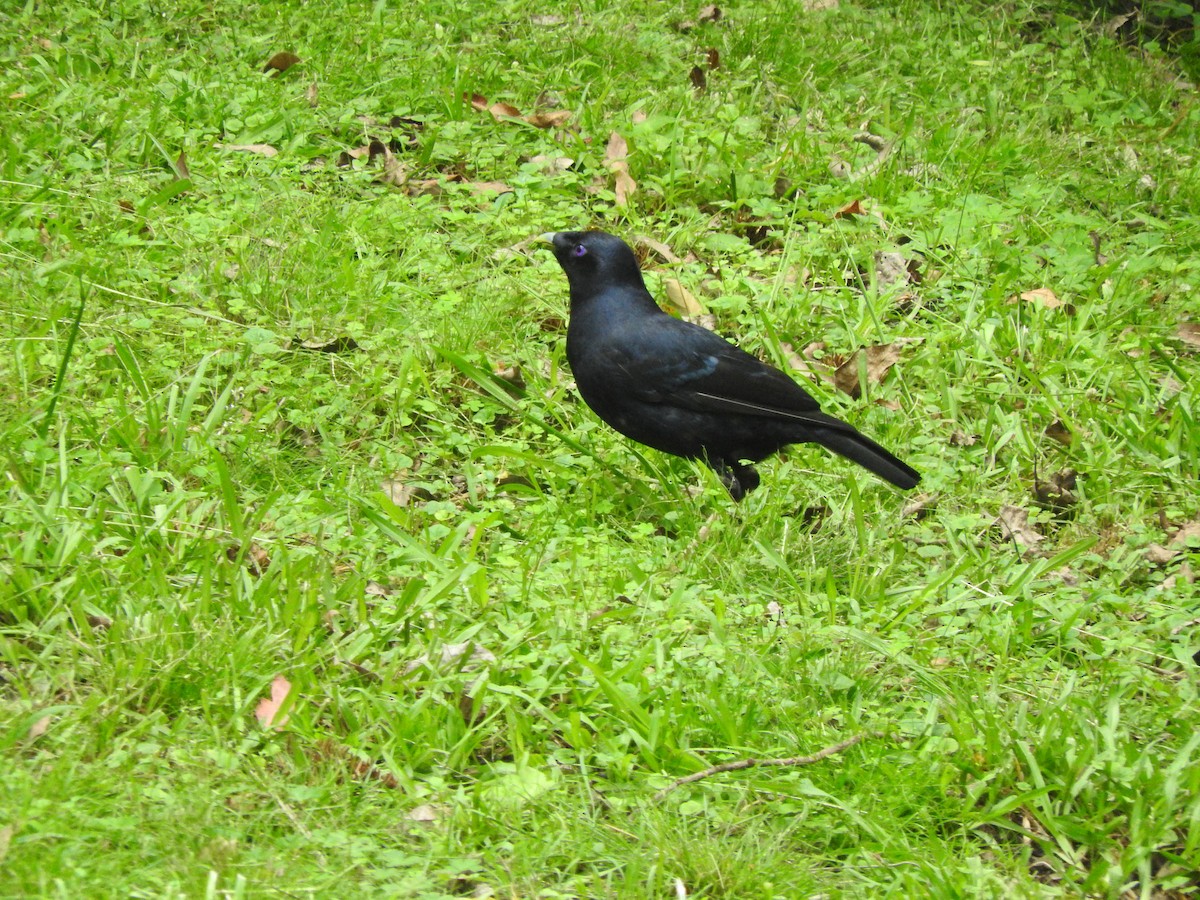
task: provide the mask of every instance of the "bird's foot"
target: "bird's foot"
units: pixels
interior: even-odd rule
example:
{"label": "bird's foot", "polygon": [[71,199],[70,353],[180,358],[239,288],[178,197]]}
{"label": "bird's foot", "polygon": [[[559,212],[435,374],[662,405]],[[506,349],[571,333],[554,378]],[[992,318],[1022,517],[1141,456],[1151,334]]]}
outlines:
{"label": "bird's foot", "polygon": [[751,466],[736,463],[731,465],[722,465],[714,467],[718,476],[730,494],[734,501],[740,501],[749,493],[759,486],[760,478],[756,470]]}

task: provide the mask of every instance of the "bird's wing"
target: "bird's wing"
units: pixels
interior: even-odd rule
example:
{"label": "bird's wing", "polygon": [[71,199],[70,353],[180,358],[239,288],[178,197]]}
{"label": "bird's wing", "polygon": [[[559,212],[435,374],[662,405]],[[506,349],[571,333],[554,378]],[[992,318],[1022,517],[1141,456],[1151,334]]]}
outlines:
{"label": "bird's wing", "polygon": [[791,419],[811,426],[839,430],[851,428],[843,422],[821,412],[817,401],[790,377],[705,329],[669,318],[670,326],[654,328],[632,340],[626,335],[611,363],[625,374],[625,388],[643,402],[668,404],[698,411]]}

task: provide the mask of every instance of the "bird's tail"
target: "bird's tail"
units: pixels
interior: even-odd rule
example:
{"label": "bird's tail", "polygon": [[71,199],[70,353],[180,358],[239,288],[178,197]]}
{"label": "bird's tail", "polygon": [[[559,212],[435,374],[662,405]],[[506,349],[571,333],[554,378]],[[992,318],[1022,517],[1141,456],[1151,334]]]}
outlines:
{"label": "bird's tail", "polygon": [[920,481],[919,473],[881,446],[858,432],[847,429],[810,429],[809,439],[814,440],[835,453],[856,463],[896,486],[906,490],[915,487]]}

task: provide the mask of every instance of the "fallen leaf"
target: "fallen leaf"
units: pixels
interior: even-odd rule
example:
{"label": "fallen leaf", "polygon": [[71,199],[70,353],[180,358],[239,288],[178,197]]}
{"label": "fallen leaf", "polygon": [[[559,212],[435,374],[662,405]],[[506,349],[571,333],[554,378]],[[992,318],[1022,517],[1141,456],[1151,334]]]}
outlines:
{"label": "fallen leaf", "polygon": [[498,121],[507,118],[519,118],[521,114],[518,108],[510,104],[502,102],[497,102],[488,107],[488,112]]}
{"label": "fallen leaf", "polygon": [[791,369],[825,382],[832,383],[833,379],[833,368],[827,363],[817,358],[816,354],[824,350],[826,345],[822,342],[811,342],[799,354],[790,343],[781,342],[780,346]]}
{"label": "fallen leaf", "polygon": [[628,149],[626,140],[618,133],[614,131],[610,135],[605,154],[605,160],[609,169],[614,175],[614,191],[617,205],[624,207],[637,188],[635,180],[629,174],[627,161]]}
{"label": "fallen leaf", "polygon": [[411,809],[405,817],[409,821],[421,823],[433,823],[441,817],[438,811],[433,805],[428,804],[424,804]]}
{"label": "fallen leaf", "polygon": [[720,68],[720,55],[718,50],[714,48],[709,48],[706,52],[706,59],[709,70],[715,70]]}
{"label": "fallen leaf", "polygon": [[277,155],[278,151],[275,147],[265,144],[235,145],[223,144],[217,144],[216,147],[232,151],[247,152],[269,157],[273,157]]}
{"label": "fallen leaf", "polygon": [[[407,172],[404,167],[390,149],[383,147],[384,158],[383,170],[376,178],[379,182],[397,187],[404,187],[408,179]],[[372,158],[377,154],[371,153]],[[377,142],[372,142],[372,146]]]}
{"label": "fallen leaf", "polygon": [[1044,538],[1028,521],[1028,513],[1024,508],[1009,506],[1003,506],[994,524],[1000,525],[1005,537],[1012,540],[1024,551],[1030,551],[1035,550],[1037,546]]}
{"label": "fallen leaf", "polygon": [[699,10],[698,21],[702,23],[707,22],[715,22],[720,21],[723,15],[722,11],[717,5],[706,5]]}
{"label": "fallen leaf", "polygon": [[190,171],[188,167],[185,152],[181,151],[177,159],[174,164],[174,170],[176,175],[179,180],[191,179]]}
{"label": "fallen leaf", "polygon": [[877,282],[880,287],[886,287],[899,283],[907,283],[912,280],[910,261],[900,253],[876,251],[874,255]]}
{"label": "fallen leaf", "polygon": [[803,0],[802,7],[806,12],[819,12],[837,8],[839,4],[839,0]]}
{"label": "fallen leaf", "polygon": [[1180,550],[1167,548],[1157,543],[1151,543],[1144,549],[1144,557],[1151,565],[1160,566],[1164,566],[1168,564],[1180,555]]}
{"label": "fallen leaf", "polygon": [[520,365],[508,366],[499,365],[494,371],[495,377],[520,390],[526,389],[526,383],[523,378]]}
{"label": "fallen leaf", "polygon": [[861,204],[861,200],[857,199],[835,211],[834,219],[849,218],[860,215],[864,215],[865,211]]}
{"label": "fallen leaf", "polygon": [[511,192],[513,189],[505,183],[492,181],[494,182],[467,182],[466,185],[470,190],[476,193],[491,193],[498,194]]}
{"label": "fallen leaf", "polygon": [[26,739],[31,742],[36,740],[45,734],[52,723],[53,719],[52,715],[45,715],[35,721],[30,728]]}
{"label": "fallen leaf", "polygon": [[533,15],[530,19],[531,24],[540,27],[555,27],[565,23],[565,18],[557,15],[545,14],[547,15]]}
{"label": "fallen leaf", "polygon": [[1178,325],[1176,331],[1176,337],[1184,343],[1194,348],[1200,348],[1200,323],[1192,322],[1183,322]]}
{"label": "fallen leaf", "polygon": [[631,122],[633,125],[637,125],[641,124],[647,120],[648,114],[639,108],[631,114]]}
{"label": "fallen leaf", "polygon": [[1061,420],[1056,420],[1045,428],[1044,434],[1048,437],[1056,441],[1065,445],[1071,445],[1073,438],[1072,433]]}
{"label": "fallen leaf", "polygon": [[[268,553],[258,545],[252,543],[245,554],[244,559],[247,570],[253,575],[260,576],[270,567],[270,561]],[[242,556],[242,547],[238,544],[233,544],[226,548],[226,558],[231,562],[237,562]]]}
{"label": "fallen leaf", "polygon": [[381,489],[396,507],[404,508],[416,502],[421,502],[435,499],[433,494],[427,487],[407,481],[404,476],[408,473],[400,472],[381,482]]}
{"label": "fallen leaf", "polygon": [[296,348],[315,352],[334,353],[352,352],[361,349],[353,337],[341,336],[330,339],[312,338],[305,340],[293,337],[292,346]]}
{"label": "fallen leaf", "polygon": [[684,316],[701,316],[707,313],[706,309],[677,279],[664,279],[662,283],[665,290],[667,300],[670,306]]}
{"label": "fallen leaf", "polygon": [[633,243],[636,249],[640,249],[645,248],[653,251],[664,261],[670,263],[677,263],[681,262],[680,258],[665,244],[645,235],[638,235],[633,238]]}
{"label": "fallen leaf", "polygon": [[265,697],[260,700],[255,709],[255,716],[261,727],[279,730],[285,727],[289,719],[287,714],[280,715],[281,708],[287,700],[291,687],[290,682],[282,675],[278,675],[272,680],[270,697]]}
{"label": "fallen leaf", "polygon": [[1139,14],[1136,9],[1126,13],[1115,15],[1106,22],[1103,28],[1104,33],[1110,37],[1116,36],[1117,32],[1128,22],[1132,19],[1135,21]]}
{"label": "fallen leaf", "polygon": [[923,519],[936,509],[939,497],[938,493],[920,493],[907,502],[902,509],[901,518],[910,518]]}
{"label": "fallen leaf", "polygon": [[552,157],[545,155],[537,155],[529,158],[529,163],[539,166],[542,172],[546,174],[556,174],[569,170],[576,160],[569,157]]}
{"label": "fallen leaf", "polygon": [[1018,299],[1039,305],[1052,310],[1064,306],[1063,302],[1057,297],[1053,291],[1047,288],[1040,288],[1024,292],[1015,297],[1010,298],[1008,302],[1010,305],[1016,303]]}
{"label": "fallen leaf", "polygon": [[707,78],[704,70],[699,66],[693,66],[689,75],[690,80],[694,88],[697,93],[703,93],[707,87]]}
{"label": "fallen leaf", "polygon": [[1170,540],[1170,545],[1174,547],[1179,547],[1190,546],[1193,542],[1200,546],[1200,518],[1186,524],[1176,531]]}
{"label": "fallen leaf", "polygon": [[1164,579],[1162,586],[1164,590],[1171,590],[1175,588],[1177,584],[1192,585],[1195,581],[1195,577],[1189,562],[1185,560],[1176,572]]}
{"label": "fallen leaf", "polygon": [[862,383],[860,376],[860,360],[865,357],[866,377],[867,384],[880,384],[892,366],[900,359],[902,344],[898,341],[890,344],[871,346],[858,351],[838,367],[833,376],[833,382],[837,388],[852,397],[857,398],[861,395]]}
{"label": "fallen leaf", "polygon": [[318,98],[319,90],[318,83],[314,80],[308,87],[304,95],[309,106],[314,108],[318,106]]}
{"label": "fallen leaf", "polygon": [[549,111],[535,112],[525,117],[525,121],[539,128],[547,129],[559,127],[569,121],[573,114],[567,110],[555,110]]}
{"label": "fallen leaf", "polygon": [[301,62],[300,58],[292,53],[285,51],[274,54],[267,62],[262,69],[263,73],[273,70],[281,73]]}
{"label": "fallen leaf", "polygon": [[1065,512],[1075,505],[1077,501],[1074,491],[1077,483],[1077,474],[1074,470],[1067,468],[1051,475],[1047,481],[1035,480],[1033,488],[1033,494],[1037,503],[1043,508],[1049,509],[1060,513]]}
{"label": "fallen leaf", "polygon": [[463,99],[468,102],[472,107],[478,111],[487,111],[488,107],[488,101],[483,95],[476,93],[463,92]]}
{"label": "fallen leaf", "polygon": [[975,434],[969,434],[961,430],[956,430],[951,434],[950,443],[953,446],[966,447],[972,446],[978,442],[979,436]]}
{"label": "fallen leaf", "polygon": [[[443,645],[438,658],[438,666],[442,668],[453,666],[467,672],[475,670],[482,664],[496,661],[495,655],[477,643],[470,641],[460,643]],[[432,657],[428,654],[424,654],[405,666],[404,674],[409,674],[423,667],[432,666]]]}

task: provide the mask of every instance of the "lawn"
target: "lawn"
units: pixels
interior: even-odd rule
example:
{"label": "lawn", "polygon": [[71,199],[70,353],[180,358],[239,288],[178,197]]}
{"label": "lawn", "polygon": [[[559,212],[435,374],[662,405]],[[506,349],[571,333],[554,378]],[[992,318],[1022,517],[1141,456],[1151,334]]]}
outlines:
{"label": "lawn", "polygon": [[[0,463],[0,897],[419,897],[423,898],[1176,897],[1200,895],[1200,588],[1200,402],[1200,106],[1181,62],[1128,22],[1118,31],[1055,4],[745,2],[717,7],[605,0],[578,3],[65,2],[26,2],[0,17]],[[908,495],[815,446],[798,446],[762,465],[763,486],[737,505],[707,468],[626,442],[580,402],[565,359],[566,279],[536,234],[591,227],[617,233],[638,248],[652,293],[797,377],[831,411],[896,452],[924,475]]]}

